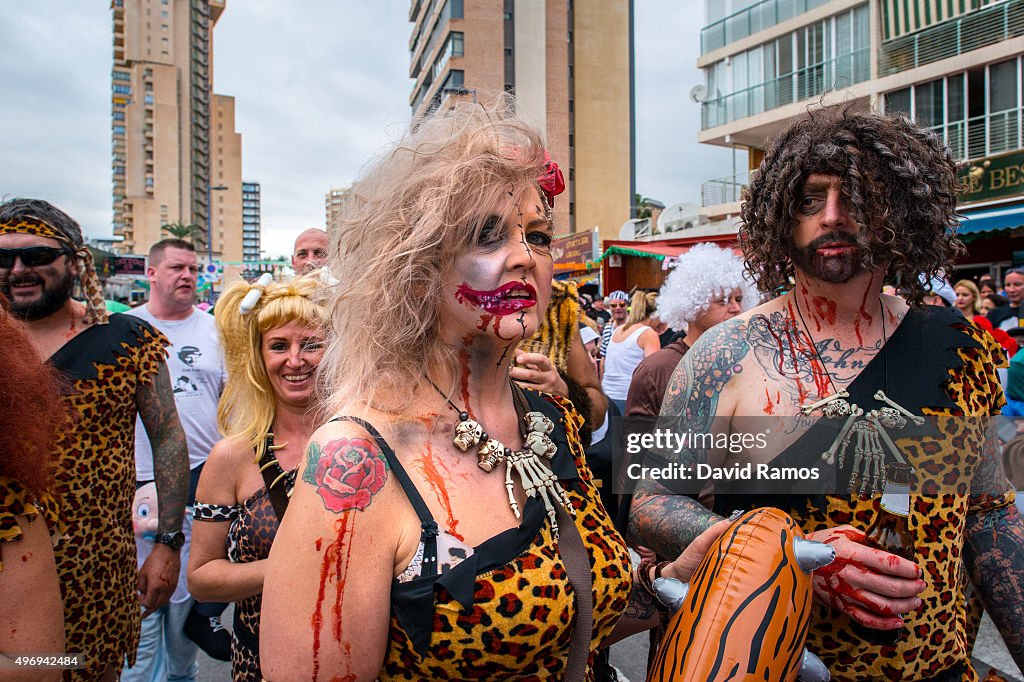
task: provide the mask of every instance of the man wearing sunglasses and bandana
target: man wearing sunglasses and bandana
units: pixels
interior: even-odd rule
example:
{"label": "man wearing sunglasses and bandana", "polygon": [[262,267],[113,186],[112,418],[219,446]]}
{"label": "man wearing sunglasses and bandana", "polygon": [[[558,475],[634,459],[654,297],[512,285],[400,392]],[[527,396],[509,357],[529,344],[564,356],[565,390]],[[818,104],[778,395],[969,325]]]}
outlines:
{"label": "man wearing sunglasses and bandana", "polygon": [[[25,322],[32,343],[66,379],[64,401],[76,420],[57,447],[54,489],[69,527],[55,554],[64,602],[67,653],[79,654],[84,668],[65,672],[65,679],[116,680],[127,657],[132,664],[140,632],[140,601],[147,614],[167,603],[175,587],[180,567],[181,527],[188,487],[188,457],[185,437],[179,422],[165,362],[166,338],[141,319],[123,315],[108,316],[90,252],[85,247],[78,222],[46,201],[19,198],[0,204],[0,292],[11,300],[11,314]],[[132,503],[135,489],[134,432],[136,413],[141,417],[153,445],[155,478],[160,500],[157,546],[142,567],[137,569],[132,524]],[[85,302],[71,298],[76,280],[80,283]]]}

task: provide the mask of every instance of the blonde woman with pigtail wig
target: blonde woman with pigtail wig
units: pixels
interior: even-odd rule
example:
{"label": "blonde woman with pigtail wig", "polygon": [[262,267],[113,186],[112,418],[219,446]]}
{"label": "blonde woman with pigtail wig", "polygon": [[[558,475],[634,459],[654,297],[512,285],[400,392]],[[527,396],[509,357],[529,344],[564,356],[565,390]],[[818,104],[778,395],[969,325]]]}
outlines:
{"label": "blonde woman with pigtail wig", "polygon": [[265,287],[242,281],[230,286],[219,299],[215,313],[228,375],[218,407],[218,424],[225,437],[213,447],[197,488],[191,553],[188,569],[189,591],[200,602],[236,602],[232,642],[232,676],[235,682],[262,679],[259,662],[260,608],[266,559],[294,484],[296,469],[314,425],[315,372],[323,355],[324,309],[312,300],[320,282],[316,276],[304,276],[284,284],[272,282]]}

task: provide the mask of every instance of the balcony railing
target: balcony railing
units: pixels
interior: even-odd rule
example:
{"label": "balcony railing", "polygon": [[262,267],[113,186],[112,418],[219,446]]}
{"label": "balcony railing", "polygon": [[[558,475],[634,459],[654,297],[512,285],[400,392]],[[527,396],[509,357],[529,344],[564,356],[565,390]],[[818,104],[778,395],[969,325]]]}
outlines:
{"label": "balcony railing", "polygon": [[882,77],[958,55],[1019,36],[1024,34],[1024,0],[1011,0],[975,11],[961,17],[885,43],[881,46],[879,69]]}
{"label": "balcony railing", "polygon": [[759,32],[824,4],[830,0],[763,0],[760,2],[704,27],[701,32],[702,55]]}
{"label": "balcony railing", "polygon": [[[1012,109],[927,128],[939,136],[950,148],[955,160],[960,161],[985,157],[1024,148],[1024,110]],[[701,206],[705,207],[741,201],[743,188],[749,183],[750,171],[744,171],[736,175],[705,181],[701,187]]]}
{"label": "balcony railing", "polygon": [[742,197],[742,190],[749,182],[750,171],[744,171],[736,175],[710,180],[703,183],[701,187],[701,206],[705,207],[728,203],[739,202]]}
{"label": "balcony railing", "polygon": [[929,128],[939,136],[950,148],[955,159],[959,161],[989,156],[1024,147],[1024,132],[1022,128],[1023,117],[1021,109],[1012,109],[992,113]]}
{"label": "balcony railing", "polygon": [[870,75],[870,50],[866,48],[790,73],[786,75],[704,103],[702,107],[702,130],[706,130],[726,123],[762,113],[781,106],[821,95],[830,90],[843,88],[867,80]]}

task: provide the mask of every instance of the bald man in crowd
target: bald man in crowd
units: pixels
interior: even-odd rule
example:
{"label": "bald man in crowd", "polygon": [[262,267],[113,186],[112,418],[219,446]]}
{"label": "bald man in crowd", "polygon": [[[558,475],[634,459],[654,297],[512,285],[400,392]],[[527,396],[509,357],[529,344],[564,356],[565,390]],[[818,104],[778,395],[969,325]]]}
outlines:
{"label": "bald man in crowd", "polygon": [[328,236],[325,230],[317,228],[309,228],[301,233],[295,242],[291,262],[293,268],[297,276],[303,275],[318,269],[325,263],[328,251]]}

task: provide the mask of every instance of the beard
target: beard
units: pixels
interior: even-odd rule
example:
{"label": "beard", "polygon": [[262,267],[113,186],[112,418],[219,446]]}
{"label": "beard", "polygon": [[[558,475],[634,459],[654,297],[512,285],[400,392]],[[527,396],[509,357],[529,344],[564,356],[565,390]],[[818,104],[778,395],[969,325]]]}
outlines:
{"label": "beard", "polygon": [[[818,237],[802,248],[795,245],[790,236],[789,251],[794,267],[815,278],[830,283],[845,283],[858,274],[866,270],[863,260],[863,249],[854,236],[844,232],[833,232]],[[855,248],[838,255],[824,256],[818,253],[818,249],[827,246],[838,246],[851,246]]]}
{"label": "beard", "polygon": [[[0,291],[10,302],[10,311],[13,316],[24,321],[32,322],[43,319],[55,313],[63,307],[71,296],[74,285],[75,276],[70,269],[66,269],[62,278],[50,284],[37,274],[33,272],[17,276],[10,276],[4,280],[0,280]],[[42,284],[42,291],[38,299],[31,301],[19,301],[13,298],[11,292],[12,285]]]}

